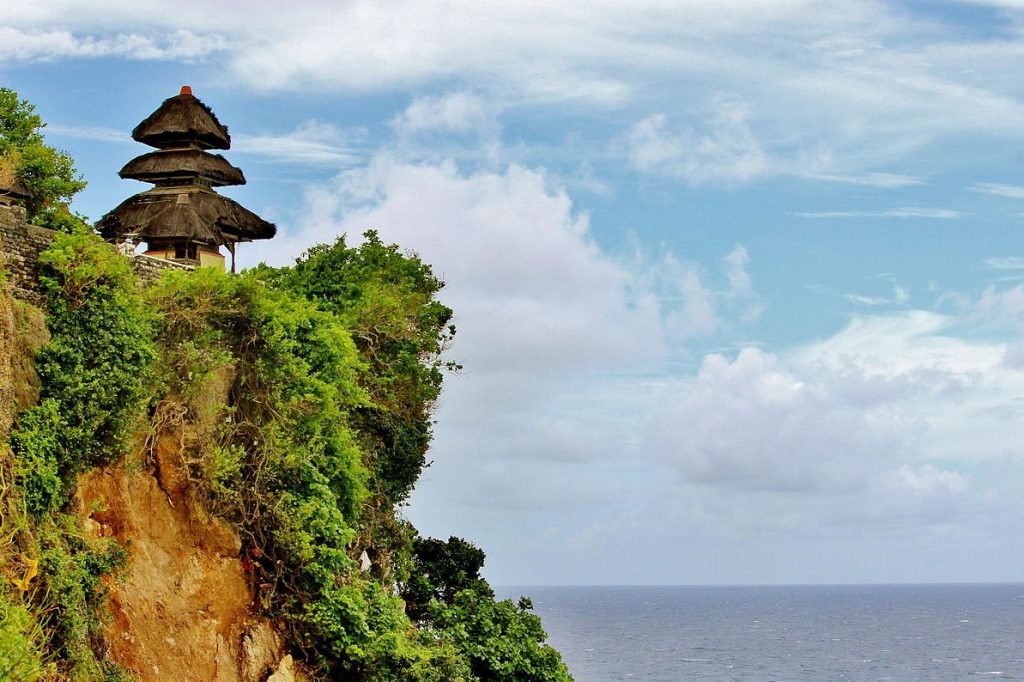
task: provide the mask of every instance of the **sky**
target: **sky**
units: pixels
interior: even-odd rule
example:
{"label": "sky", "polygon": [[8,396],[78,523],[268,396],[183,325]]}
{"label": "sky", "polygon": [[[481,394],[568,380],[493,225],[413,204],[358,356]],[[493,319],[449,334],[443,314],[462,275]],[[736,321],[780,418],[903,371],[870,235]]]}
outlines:
{"label": "sky", "polygon": [[41,0],[0,5],[0,82],[34,103],[47,123],[47,142],[72,154],[89,184],[73,207],[95,220],[146,184],[118,179],[118,168],[147,149],[129,139],[130,129],[187,83],[233,135],[227,159],[244,170],[249,184],[223,191],[279,226],[276,239],[239,248],[240,263],[289,264],[309,246],[344,235],[355,244],[366,229],[421,255],[447,283],[440,299],[455,310],[458,332],[449,356],[466,367],[445,381],[428,468],[403,513],[426,535],[468,537],[487,552],[486,576],[496,584],[726,584],[1020,581],[1024,579],[1024,19],[1024,1],[721,0],[447,1],[165,2]]}

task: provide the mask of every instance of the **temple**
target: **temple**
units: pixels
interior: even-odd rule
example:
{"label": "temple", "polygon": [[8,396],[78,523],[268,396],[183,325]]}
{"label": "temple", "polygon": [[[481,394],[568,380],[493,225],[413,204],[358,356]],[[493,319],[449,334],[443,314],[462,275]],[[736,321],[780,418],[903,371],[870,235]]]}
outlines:
{"label": "temple", "polygon": [[158,149],[129,161],[119,172],[119,177],[152,183],[154,187],[131,197],[101,218],[96,226],[105,239],[118,243],[147,243],[146,255],[193,266],[224,266],[223,245],[232,256],[231,269],[235,270],[235,247],[237,243],[273,238],[277,228],[232,200],[217,193],[213,188],[246,183],[242,171],[209,149],[226,150],[230,148],[230,135],[211,110],[193,95],[189,86],[184,86],[179,94],[168,99],[132,131],[132,139]]}

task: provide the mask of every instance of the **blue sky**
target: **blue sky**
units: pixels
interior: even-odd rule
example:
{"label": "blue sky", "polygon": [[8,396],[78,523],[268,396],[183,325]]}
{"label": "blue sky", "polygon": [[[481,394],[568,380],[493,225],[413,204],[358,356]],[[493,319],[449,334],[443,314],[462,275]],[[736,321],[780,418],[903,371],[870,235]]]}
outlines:
{"label": "blue sky", "polygon": [[951,2],[633,0],[597,2],[303,2],[53,2],[0,7],[0,82],[35,103],[49,124],[47,141],[72,153],[90,184],[75,206],[94,220],[144,185],[115,177],[122,164],[144,150],[127,136],[133,126],[186,83],[232,130],[230,160],[245,171],[249,184],[225,192],[280,226],[275,241],[246,246],[241,261],[286,264],[309,245],[370,228],[422,255],[448,283],[442,298],[455,309],[459,331],[452,354],[468,371],[450,380],[438,410],[433,462],[405,513],[425,534],[466,536],[488,551],[488,576],[497,583],[763,583],[1021,580],[1024,569],[1024,338],[1024,79],[1024,1]]}

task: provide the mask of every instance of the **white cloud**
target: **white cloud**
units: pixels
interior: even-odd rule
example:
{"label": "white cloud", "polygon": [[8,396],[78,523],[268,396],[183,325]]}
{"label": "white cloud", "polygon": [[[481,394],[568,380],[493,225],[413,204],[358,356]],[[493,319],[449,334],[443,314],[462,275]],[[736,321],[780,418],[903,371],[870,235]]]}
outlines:
{"label": "white cloud", "polygon": [[117,33],[99,36],[75,34],[65,30],[22,30],[6,26],[0,26],[0,62],[48,61],[57,59],[115,57],[143,60],[186,61],[196,60],[226,49],[227,43],[222,37],[211,34],[199,34],[184,30],[152,35],[137,33]]}
{"label": "white cloud", "polygon": [[72,138],[106,142],[133,142],[130,135],[126,131],[97,126],[80,126],[53,124],[47,124],[43,132],[48,136],[52,135]]}
{"label": "white cloud", "polygon": [[844,298],[849,301],[860,305],[873,306],[871,307],[894,305],[904,305],[910,300],[910,292],[904,287],[898,284],[893,284],[893,290],[891,296],[869,296],[858,294],[845,294]]}
{"label": "white cloud", "polygon": [[875,306],[887,305],[891,303],[890,299],[883,297],[873,297],[855,294],[848,294],[844,296],[848,301],[862,305]]}
{"label": "white cloud", "polygon": [[874,217],[913,218],[946,219],[959,219],[966,215],[962,212],[950,209],[922,207],[901,207],[872,211],[857,210],[853,211],[831,211],[797,212],[793,213],[794,216],[805,218],[851,218]]}
{"label": "white cloud", "polygon": [[[488,550],[505,572],[496,578],[555,579],[521,557],[553,556],[572,546],[572,556],[608,557],[601,539],[615,533],[645,561],[667,543],[740,543],[783,532],[819,547],[840,526],[847,536],[884,544],[954,523],[976,529],[994,514],[1016,518],[1006,495],[1017,484],[977,473],[996,468],[1017,472],[1024,460],[1023,375],[1008,359],[1024,300],[1024,289],[992,290],[950,315],[918,310],[855,317],[838,333],[789,351],[772,353],[752,348],[705,356],[692,376],[674,363],[688,340],[733,327],[757,301],[747,249],[737,246],[710,269],[677,256],[609,255],[591,237],[589,220],[544,172],[512,165],[500,171],[461,172],[453,163],[410,163],[382,155],[309,194],[304,232],[285,236],[275,256],[280,262],[309,243],[369,228],[420,253],[448,283],[441,298],[455,309],[458,329],[453,357],[467,364],[467,373],[449,380],[441,402],[431,466],[408,511],[421,531],[488,538]],[[1005,342],[970,338],[982,320],[988,329],[1003,329]],[[894,282],[890,303],[905,304],[910,295]],[[650,513],[666,521],[651,529]]]}
{"label": "white cloud", "polygon": [[976,183],[971,186],[971,190],[998,196],[1021,199],[1024,198],[1024,186],[1011,185],[994,183]]}
{"label": "white cloud", "polygon": [[482,136],[494,136],[497,132],[498,126],[495,112],[481,97],[465,92],[455,92],[436,97],[423,96],[415,98],[405,111],[392,121],[392,126],[401,136],[426,132],[447,132],[463,134],[473,133]]}
{"label": "white cloud", "polygon": [[[692,182],[743,182],[779,172],[876,187],[905,187],[919,182],[915,176],[875,172],[937,140],[964,135],[1024,139],[1024,90],[1012,76],[1024,55],[1020,40],[964,36],[960,26],[883,2],[804,0],[768,3],[746,0],[730,3],[728,11],[710,1],[613,0],[581,9],[573,3],[531,2],[500,4],[456,0],[443,6],[406,0],[385,4],[316,0],[288,6],[262,1],[213,5],[197,1],[130,3],[120,0],[95,0],[85,13],[72,0],[55,0],[45,3],[8,3],[0,12],[0,60],[8,62],[111,56],[151,59],[214,60],[227,81],[251,91],[314,92],[420,91],[438,85],[505,105],[555,103],[572,111],[625,109],[616,121],[634,120],[632,161],[639,167]],[[738,100],[707,122],[690,123],[684,108],[716,91],[735,92]],[[665,112],[665,120],[650,116],[651,112]]]}
{"label": "white cloud", "polygon": [[941,470],[929,465],[914,469],[906,464],[893,473],[888,482],[894,490],[907,489],[915,493],[924,494],[932,494],[938,492],[945,492],[955,494],[960,494],[966,491],[969,486],[968,478],[957,472]]}
{"label": "white cloud", "polygon": [[364,155],[357,145],[366,134],[361,130],[343,130],[332,124],[316,120],[308,120],[288,134],[260,134],[234,135],[232,142],[232,152],[257,156],[292,164],[329,168],[339,168],[350,167],[363,160]]}
{"label": "white cloud", "polygon": [[826,384],[804,382],[782,365],[777,357],[755,349],[743,349],[733,362],[720,355],[707,355],[695,379],[672,383],[660,397],[662,407],[653,426],[651,447],[672,462],[690,482],[738,489],[812,492],[826,489],[847,491],[863,486],[878,458],[900,455],[902,447],[892,425],[872,419],[860,406],[835,395]]}
{"label": "white cloud", "polygon": [[670,254],[614,258],[606,254],[591,240],[588,215],[575,212],[565,191],[550,188],[546,174],[512,165],[505,170],[461,174],[453,163],[414,164],[379,155],[369,166],[343,173],[334,185],[311,190],[302,232],[293,235],[294,244],[278,250],[279,261],[298,252],[303,246],[343,231],[356,236],[369,227],[422,255],[448,282],[446,296],[463,320],[458,353],[475,371],[567,367],[599,369],[628,357],[635,363],[658,362],[665,356],[665,334],[684,337],[710,333],[720,326],[719,305],[731,296],[738,300],[750,294],[745,252],[740,246],[725,259],[727,285],[719,293],[699,266]]}
{"label": "white cloud", "polygon": [[[534,488],[539,505],[583,503],[586,495],[531,483],[560,463],[615,462],[634,441],[648,403],[644,377],[660,372],[687,339],[706,337],[738,324],[734,319],[757,305],[744,248],[737,245],[712,272],[673,253],[608,255],[591,238],[588,215],[575,211],[571,199],[542,171],[511,165],[501,171],[460,172],[454,164],[410,163],[380,155],[368,166],[344,172],[334,183],[309,191],[302,232],[279,235],[274,260],[282,263],[311,243],[345,232],[353,239],[367,228],[377,228],[385,240],[397,242],[419,253],[447,283],[441,298],[455,310],[458,330],[452,356],[467,367],[466,373],[449,380],[438,416],[436,462],[416,495],[419,508],[439,498],[454,504],[476,505],[520,498],[497,492],[518,486]],[[465,476],[474,476],[475,485],[464,485]]]}
{"label": "white cloud", "polygon": [[876,187],[890,189],[895,189],[926,184],[923,180],[917,177],[906,175],[876,172],[851,175],[835,174],[811,174],[806,177],[813,179],[831,182]]}
{"label": "white cloud", "polygon": [[[742,246],[724,256],[716,273],[674,256],[615,258],[592,241],[588,219],[541,172],[510,165],[505,171],[459,172],[453,164],[409,164],[381,155],[368,167],[344,172],[336,183],[311,193],[305,233],[294,235],[277,256],[344,230],[352,236],[370,227],[420,253],[448,283],[442,298],[456,310],[459,332],[453,356],[466,364],[468,373],[451,379],[441,402],[434,465],[413,501],[414,515],[428,533],[453,521],[444,510],[500,504],[528,517],[539,509],[590,510],[603,499],[611,505],[666,466],[697,500],[708,500],[701,490],[718,490],[756,526],[755,504],[765,495],[784,496],[771,503],[781,516],[814,513],[831,523],[873,523],[896,517],[930,523],[949,518],[953,496],[979,504],[986,490],[941,462],[979,463],[1023,450],[1017,414],[1006,409],[1024,389],[1024,376],[1006,363],[1008,343],[974,341],[961,336],[966,321],[979,317],[1010,319],[1024,300],[1011,291],[989,293],[957,317],[922,311],[856,317],[839,333],[784,354],[745,348],[732,359],[718,353],[706,356],[694,377],[668,370],[683,341],[735,325],[756,298],[748,270],[750,256]],[[586,467],[586,486],[567,488],[537,482],[565,476],[564,467]],[[906,303],[909,295],[896,284],[889,303]],[[508,490],[530,487],[529,505]],[[889,499],[897,489],[907,492],[898,502]]]}
{"label": "white cloud", "polygon": [[622,140],[626,158],[632,167],[642,172],[672,177],[691,184],[701,184],[713,182],[742,182],[754,179],[769,171],[769,160],[751,126],[751,113],[748,106],[732,96],[720,95],[713,98],[708,105],[707,116],[699,128],[674,128],[664,114],[653,115],[635,124],[627,131]]}
{"label": "white cloud", "polygon": [[985,260],[987,267],[994,270],[1015,270],[1024,269],[1024,257],[1016,256],[1001,256],[999,257],[991,257]]}

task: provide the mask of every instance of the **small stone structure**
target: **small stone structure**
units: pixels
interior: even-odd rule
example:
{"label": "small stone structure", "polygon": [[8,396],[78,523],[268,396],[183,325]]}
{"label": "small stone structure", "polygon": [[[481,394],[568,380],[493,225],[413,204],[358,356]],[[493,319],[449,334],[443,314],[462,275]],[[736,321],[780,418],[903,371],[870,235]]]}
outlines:
{"label": "small stone structure", "polygon": [[[25,208],[0,204],[0,269],[6,272],[8,288],[14,297],[36,304],[43,302],[38,286],[38,255],[49,246],[57,233],[52,230],[27,223]],[[140,255],[130,258],[135,272],[142,282],[154,282],[166,269],[178,269],[191,270],[191,267],[165,260]]]}

